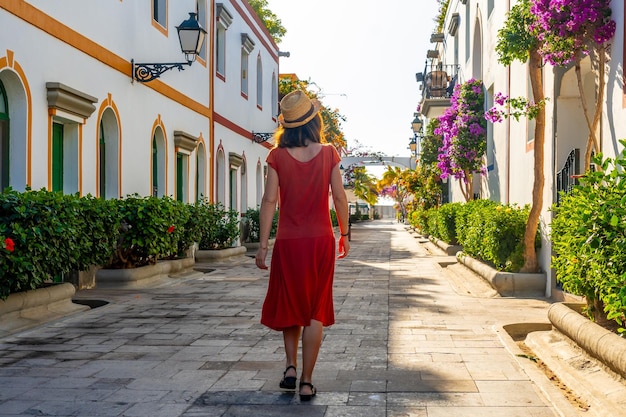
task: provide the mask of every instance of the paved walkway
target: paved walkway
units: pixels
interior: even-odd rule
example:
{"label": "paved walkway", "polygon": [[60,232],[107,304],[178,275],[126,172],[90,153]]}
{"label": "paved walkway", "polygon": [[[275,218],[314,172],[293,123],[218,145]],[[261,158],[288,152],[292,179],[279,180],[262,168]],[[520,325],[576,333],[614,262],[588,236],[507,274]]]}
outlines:
{"label": "paved walkway", "polygon": [[501,329],[502,324],[529,322],[547,323],[547,304],[544,300],[500,298],[478,280],[465,279],[455,267],[442,268],[454,258],[432,255],[402,226],[386,220],[354,225],[351,257],[338,261],[335,288],[336,324],[327,330],[313,380],[319,391],[313,402],[301,404],[297,396],[277,389],[284,365],[282,335],[259,325],[260,310],[267,283],[268,272],[256,269],[252,257],[244,256],[196,266],[213,272],[192,274],[156,288],[125,290],[91,290],[79,292],[76,298],[106,300],[109,304],[0,339],[0,416],[138,416],[142,417],[259,416],[284,416],[529,417],[575,416],[574,412],[529,360],[516,356],[516,344]]}

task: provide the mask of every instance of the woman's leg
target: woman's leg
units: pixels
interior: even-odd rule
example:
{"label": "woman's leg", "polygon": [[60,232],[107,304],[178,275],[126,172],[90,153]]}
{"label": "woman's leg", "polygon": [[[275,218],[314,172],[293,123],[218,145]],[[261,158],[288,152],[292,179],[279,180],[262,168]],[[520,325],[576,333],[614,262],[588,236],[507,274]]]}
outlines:
{"label": "woman's leg", "polygon": [[[312,381],[312,376],[322,341],[323,331],[323,326],[321,322],[315,320],[311,320],[311,325],[304,328],[302,338],[302,358],[303,366],[300,381],[311,383]],[[310,387],[304,386],[299,393],[307,395],[312,394]]]}
{"label": "woman's leg", "polygon": [[[300,326],[294,326],[283,331],[284,346],[286,354],[286,367],[291,366],[297,367],[297,362],[298,346],[301,333],[302,329]],[[297,372],[293,369],[289,369],[285,375],[289,377],[297,377]]]}

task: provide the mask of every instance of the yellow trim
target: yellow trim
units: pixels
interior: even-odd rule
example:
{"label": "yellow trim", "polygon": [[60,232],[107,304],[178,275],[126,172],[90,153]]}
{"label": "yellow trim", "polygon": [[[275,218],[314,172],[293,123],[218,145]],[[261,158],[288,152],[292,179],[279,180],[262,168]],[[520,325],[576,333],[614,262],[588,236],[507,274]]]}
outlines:
{"label": "yellow trim", "polygon": [[[0,7],[10,13],[48,34],[86,54],[106,65],[130,77],[132,73],[132,66],[130,62],[105,48],[83,35],[58,21],[30,4],[23,1],[9,0],[0,0]],[[143,85],[150,88],[168,98],[206,117],[211,117],[211,108],[192,99],[159,80],[155,80]]]}
{"label": "yellow trim", "polygon": [[[16,73],[22,84],[26,98],[26,113],[27,118],[26,123],[26,185],[31,187],[32,183],[32,101],[32,97],[29,85],[25,73],[19,63],[14,58],[14,52],[7,49],[5,57],[0,58],[0,72],[5,68],[10,68]],[[1,5],[7,0],[0,0],[0,7]]]}

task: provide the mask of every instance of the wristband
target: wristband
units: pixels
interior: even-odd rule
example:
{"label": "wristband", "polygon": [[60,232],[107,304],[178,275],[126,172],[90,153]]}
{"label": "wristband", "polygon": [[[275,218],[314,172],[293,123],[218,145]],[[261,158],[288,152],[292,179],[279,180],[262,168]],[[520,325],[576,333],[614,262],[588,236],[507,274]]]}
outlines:
{"label": "wristband", "polygon": [[344,234],[341,234],[341,236],[346,237],[350,234],[348,233]]}

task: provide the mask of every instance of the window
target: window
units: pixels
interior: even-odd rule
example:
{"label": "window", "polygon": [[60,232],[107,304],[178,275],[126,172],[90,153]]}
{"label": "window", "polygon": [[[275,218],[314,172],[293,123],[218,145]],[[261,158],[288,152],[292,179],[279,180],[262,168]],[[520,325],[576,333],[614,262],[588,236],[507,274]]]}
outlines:
{"label": "window", "polygon": [[176,201],[187,202],[187,195],[186,191],[187,187],[187,179],[185,173],[187,172],[188,156],[181,153],[176,153]]}
{"label": "window", "polygon": [[152,10],[153,20],[159,24],[163,28],[167,29],[167,0],[153,0],[152,5]]}
{"label": "window", "polygon": [[[204,28],[208,28],[207,21],[207,0],[197,0],[196,8],[197,18],[200,25]],[[200,51],[199,57],[205,61],[206,61],[207,57],[207,42],[204,42]]]}
{"label": "window", "polygon": [[262,167],[260,163],[260,162],[257,163],[256,172],[256,205],[259,206],[261,205],[263,192],[263,180],[264,180],[262,171]]}
{"label": "window", "polygon": [[218,27],[216,37],[216,55],[217,53],[216,62],[216,70],[219,75],[225,76],[225,60],[226,46],[225,47],[226,36],[225,35],[226,31],[223,27]]}
{"label": "window", "polygon": [[224,151],[220,148],[218,150],[216,167],[215,178],[216,196],[217,202],[225,206],[226,201],[225,200],[225,176],[226,164]]}
{"label": "window", "polygon": [[58,123],[53,123],[52,146],[52,191],[63,191],[63,125]]}
{"label": "window", "polygon": [[152,175],[151,184],[152,190],[151,194],[156,197],[161,197],[167,194],[166,183],[166,174],[167,170],[166,165],[166,153],[165,138],[162,127],[158,126],[154,132],[152,142],[152,158],[151,162],[152,168]]}
{"label": "window", "polygon": [[242,44],[241,57],[241,90],[242,96],[247,98],[249,93],[248,91],[249,81],[249,55],[252,51],[255,45],[253,41],[249,38],[247,34],[243,33],[241,35]]}
{"label": "window", "polygon": [[204,143],[201,142],[198,146],[196,158],[196,201],[201,200],[206,196],[206,152],[205,148]]}
{"label": "window", "polygon": [[488,16],[491,16],[492,13],[494,8],[494,0],[488,0]]}
{"label": "window", "polygon": [[216,12],[217,26],[215,43],[216,55],[215,57],[216,61],[216,72],[221,79],[225,80],[226,70],[225,66],[226,64],[226,31],[234,19],[222,3],[216,3]]}
{"label": "window", "polygon": [[0,82],[0,192],[9,186],[9,160],[10,162],[9,153],[9,113],[7,96],[1,81]]}
{"label": "window", "polygon": [[241,169],[241,189],[240,206],[239,213],[245,213],[248,208],[248,193],[247,180],[248,182],[246,164],[244,159]]}
{"label": "window", "polygon": [[262,63],[260,53],[257,59],[257,84],[256,88],[257,96],[257,107],[262,110],[263,98],[263,80]]}
{"label": "window", "polygon": [[119,145],[120,139],[117,118],[114,112],[111,108],[107,108],[103,113],[99,125],[98,152],[97,160],[98,162],[98,176],[99,180],[98,185],[99,197],[104,198],[119,198],[119,172],[118,168],[119,156]]}

